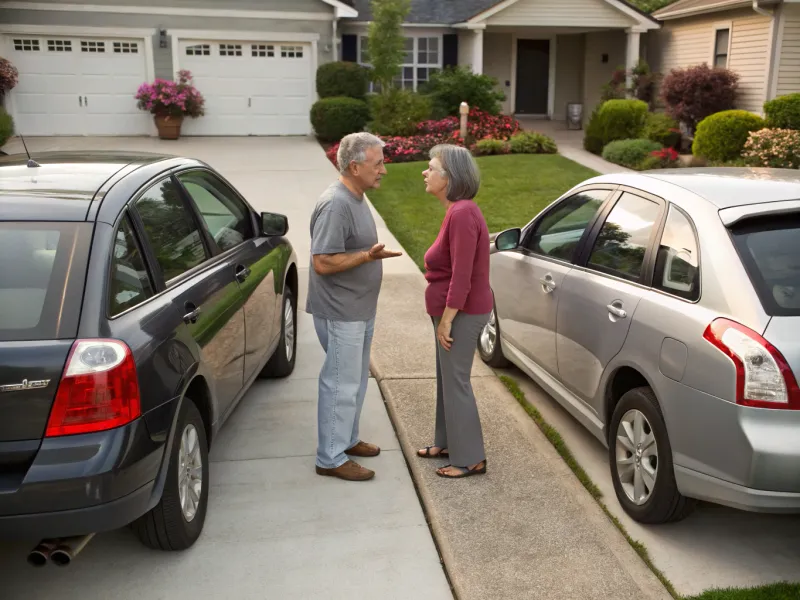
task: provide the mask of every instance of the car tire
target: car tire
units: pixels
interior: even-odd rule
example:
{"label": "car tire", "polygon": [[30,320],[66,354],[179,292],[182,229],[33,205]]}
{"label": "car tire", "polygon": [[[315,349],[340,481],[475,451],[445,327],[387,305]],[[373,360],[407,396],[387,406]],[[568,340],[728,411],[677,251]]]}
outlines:
{"label": "car tire", "polygon": [[[181,404],[179,416],[168,460],[168,472],[161,500],[155,507],[132,524],[132,528],[142,543],[149,548],[167,551],[180,551],[190,548],[196,541],[202,532],[207,510],[209,487],[209,472],[208,449],[205,426],[199,411],[193,402],[188,398],[184,398]],[[199,500],[193,513],[188,516],[182,505],[181,484],[183,480],[180,476],[182,468],[190,468],[190,464],[185,467],[187,454],[191,460],[199,460],[201,477]],[[188,494],[188,486],[184,491]]]}
{"label": "car tire", "polygon": [[259,375],[262,378],[280,378],[289,376],[294,370],[297,345],[297,309],[293,294],[289,287],[285,285],[281,316],[281,330],[279,342],[272,356]]}
{"label": "car tire", "polygon": [[[696,505],[696,500],[683,496],[678,490],[675,479],[671,447],[665,423],[654,393],[650,387],[641,387],[629,391],[623,395],[614,410],[609,429],[609,460],[611,475],[616,495],[625,512],[636,521],[645,524],[660,524],[682,520],[690,514]],[[637,422],[641,428],[641,434],[636,434]],[[651,433],[653,441],[648,445]],[[655,478],[651,475],[655,466]],[[627,424],[621,427],[623,419]]]}
{"label": "car tire", "polygon": [[499,323],[496,316],[496,308],[493,307],[489,320],[480,333],[477,344],[479,354],[484,363],[493,368],[504,368],[509,366],[509,361],[504,357],[500,340],[500,332]]}

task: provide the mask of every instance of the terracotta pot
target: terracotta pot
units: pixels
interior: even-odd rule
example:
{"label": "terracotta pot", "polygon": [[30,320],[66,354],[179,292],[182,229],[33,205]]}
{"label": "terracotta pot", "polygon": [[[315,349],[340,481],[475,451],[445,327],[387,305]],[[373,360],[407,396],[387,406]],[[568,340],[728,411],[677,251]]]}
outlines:
{"label": "terracotta pot", "polygon": [[160,139],[175,140],[179,138],[184,116],[177,116],[155,115],[154,119]]}

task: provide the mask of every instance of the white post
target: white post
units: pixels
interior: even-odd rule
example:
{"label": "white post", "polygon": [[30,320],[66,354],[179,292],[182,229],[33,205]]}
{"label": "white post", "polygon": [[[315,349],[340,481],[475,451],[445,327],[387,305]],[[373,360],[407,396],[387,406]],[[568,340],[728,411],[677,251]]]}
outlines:
{"label": "white post", "polygon": [[472,31],[474,35],[472,47],[473,52],[472,63],[472,69],[475,74],[483,74],[483,59],[484,43],[483,45],[484,38],[483,33],[484,33],[483,29],[476,29]]}
{"label": "white post", "polygon": [[460,136],[462,139],[466,138],[467,132],[467,124],[469,109],[469,105],[465,102],[460,103]]}
{"label": "white post", "polygon": [[637,29],[632,28],[627,30],[626,74],[626,88],[630,88],[632,84],[632,76],[631,72],[638,64],[640,53],[640,43],[641,31]]}

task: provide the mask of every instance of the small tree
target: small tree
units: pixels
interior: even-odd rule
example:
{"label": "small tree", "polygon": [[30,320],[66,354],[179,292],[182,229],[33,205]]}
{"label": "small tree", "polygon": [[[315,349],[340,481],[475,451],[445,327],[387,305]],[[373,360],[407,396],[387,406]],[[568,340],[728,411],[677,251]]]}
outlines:
{"label": "small tree", "polygon": [[739,76],[732,71],[722,68],[712,68],[705,64],[693,67],[674,69],[664,78],[661,93],[667,112],[674,118],[684,124],[691,134],[703,119],[713,114],[734,108],[738,86]]}
{"label": "small tree", "polygon": [[379,85],[382,93],[387,93],[392,86],[395,79],[400,73],[400,69],[405,53],[405,40],[402,27],[405,18],[410,10],[410,0],[372,0],[372,6],[373,20],[369,27],[367,55],[372,68],[372,80]]}

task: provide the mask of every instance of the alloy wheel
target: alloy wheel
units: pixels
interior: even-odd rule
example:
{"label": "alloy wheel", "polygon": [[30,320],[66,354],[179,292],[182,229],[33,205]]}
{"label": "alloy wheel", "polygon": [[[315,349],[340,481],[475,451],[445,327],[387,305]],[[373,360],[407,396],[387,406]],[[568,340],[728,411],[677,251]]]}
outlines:
{"label": "alloy wheel", "polygon": [[486,356],[492,356],[496,347],[497,339],[497,331],[495,311],[492,310],[489,320],[482,330],[480,337],[481,348]]}
{"label": "alloy wheel", "polygon": [[178,460],[179,477],[178,481],[180,502],[183,515],[187,522],[191,522],[197,514],[201,500],[203,480],[203,467],[200,443],[197,430],[194,425],[188,424],[182,432],[180,450]]}
{"label": "alloy wheel", "polygon": [[653,430],[645,415],[640,410],[632,409],[624,414],[617,428],[615,451],[617,473],[621,486],[629,500],[640,506],[646,503],[652,495],[657,481],[658,469],[658,448]]}
{"label": "alloy wheel", "polygon": [[291,362],[294,352],[295,328],[294,314],[291,302],[286,302],[284,312],[284,332],[286,355],[287,361]]}

